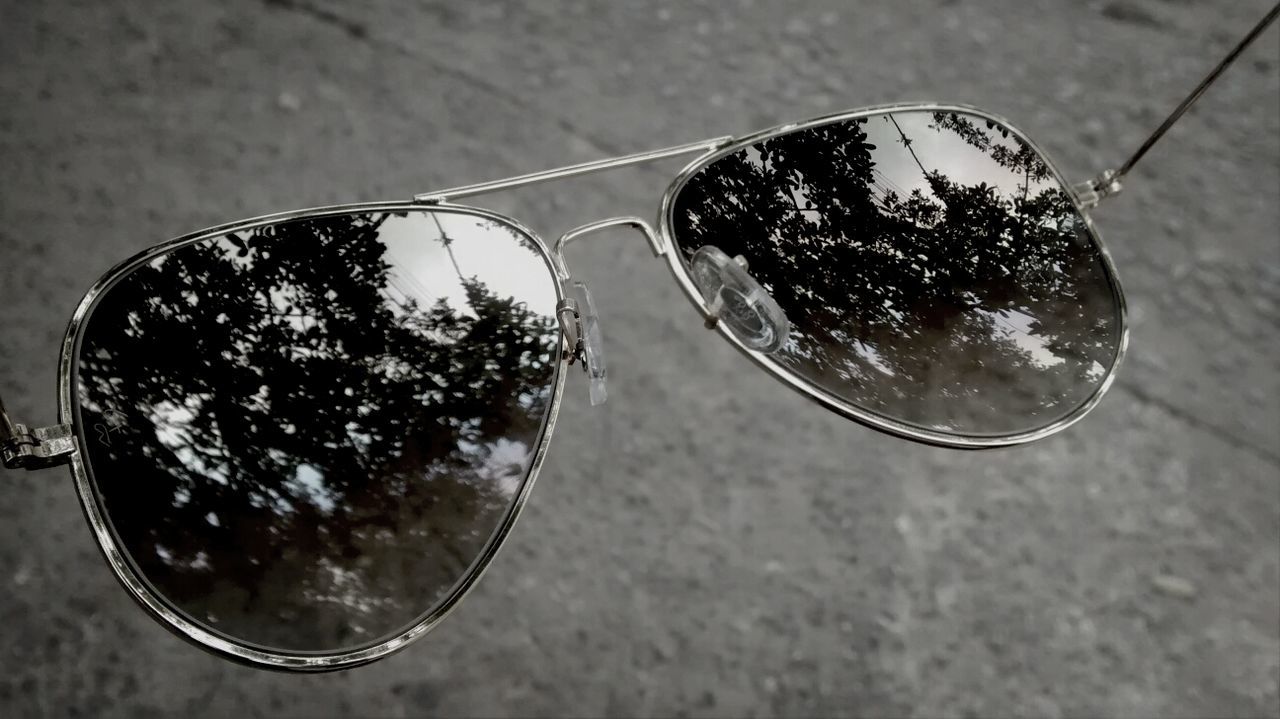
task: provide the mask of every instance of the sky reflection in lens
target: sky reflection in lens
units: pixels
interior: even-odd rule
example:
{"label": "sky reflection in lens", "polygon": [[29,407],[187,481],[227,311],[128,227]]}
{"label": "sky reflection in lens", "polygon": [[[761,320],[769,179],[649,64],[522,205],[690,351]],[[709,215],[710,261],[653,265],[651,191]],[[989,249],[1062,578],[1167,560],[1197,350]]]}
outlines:
{"label": "sky reflection in lens", "polygon": [[550,402],[556,367],[555,289],[547,264],[524,235],[488,218],[446,211],[354,213],[278,223],[185,246],[137,268],[103,295],[86,323],[79,355],[80,422],[86,434],[89,465],[104,511],[131,562],[165,599],[202,625],[242,642],[278,650],[334,652],[356,648],[398,633],[434,607],[463,576],[507,513],[527,476]]}
{"label": "sky reflection in lens", "polygon": [[704,244],[747,259],[750,273],[769,290],[792,322],[790,340],[774,359],[804,380],[875,414],[930,430],[977,436],[1001,436],[1033,431],[1069,414],[1094,394],[1115,360],[1121,337],[1119,308],[1106,266],[1081,217],[1043,159],[1011,131],[980,116],[954,112],[905,111],[837,122],[766,139],[715,161],[691,178],[676,197],[672,219],[676,243],[685,261]]}

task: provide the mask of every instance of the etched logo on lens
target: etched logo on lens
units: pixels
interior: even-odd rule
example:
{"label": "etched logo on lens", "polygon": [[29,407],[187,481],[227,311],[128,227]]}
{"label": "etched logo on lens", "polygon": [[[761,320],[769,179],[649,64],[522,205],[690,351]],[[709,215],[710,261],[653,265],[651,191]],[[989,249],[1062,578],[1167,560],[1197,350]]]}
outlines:
{"label": "etched logo on lens", "polygon": [[112,446],[112,434],[118,434],[127,424],[127,416],[119,410],[113,407],[109,407],[102,412],[103,422],[93,425],[99,443],[107,447]]}

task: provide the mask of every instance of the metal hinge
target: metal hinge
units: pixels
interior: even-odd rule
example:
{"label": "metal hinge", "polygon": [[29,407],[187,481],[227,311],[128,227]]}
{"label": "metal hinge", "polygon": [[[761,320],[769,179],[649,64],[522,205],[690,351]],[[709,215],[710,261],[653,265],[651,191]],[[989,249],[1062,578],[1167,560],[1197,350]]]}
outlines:
{"label": "metal hinge", "polygon": [[1091,180],[1075,184],[1071,188],[1081,208],[1087,210],[1097,206],[1101,200],[1119,193],[1124,189],[1115,170],[1106,170]]}
{"label": "metal hinge", "polygon": [[0,437],[0,458],[6,468],[31,470],[45,468],[67,463],[76,449],[73,431],[71,425],[57,425],[48,427],[30,428],[22,424],[9,424],[7,428],[0,429],[0,433],[7,433],[8,436]]}
{"label": "metal hinge", "polygon": [[76,449],[74,434],[71,425],[58,425],[49,427],[33,428],[11,421],[0,398],[0,461],[6,469],[39,469],[67,463]]}

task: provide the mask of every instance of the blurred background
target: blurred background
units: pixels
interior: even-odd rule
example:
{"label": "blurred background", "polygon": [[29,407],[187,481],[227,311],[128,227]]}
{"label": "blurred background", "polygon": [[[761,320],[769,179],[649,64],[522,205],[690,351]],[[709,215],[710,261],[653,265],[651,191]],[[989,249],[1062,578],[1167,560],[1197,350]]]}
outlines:
{"label": "blurred background", "polygon": [[[1094,212],[1129,294],[1132,346],[1113,391],[1087,420],[1048,440],[1016,449],[971,454],[916,446],[843,421],[781,386],[708,331],[640,237],[624,231],[573,247],[573,269],[594,288],[610,361],[609,403],[591,409],[583,376],[571,375],[551,452],[521,523],[476,590],[443,625],[408,650],[367,668],[326,676],[284,676],[227,664],[176,639],[135,607],[100,557],[65,470],[0,473],[0,715],[421,716],[1274,716],[1280,713],[1280,100],[1280,33],[1273,26],[1130,176],[1125,192]],[[1008,117],[1080,181],[1121,161],[1268,8],[1268,2],[1007,0],[1002,2],[336,2],[329,0],[5,3],[0,16],[0,391],[18,422],[55,423],[55,363],[65,323],[86,288],[117,261],[167,238],[229,220],[299,207],[388,198],[778,124],[848,108],[910,99],[972,103]],[[486,197],[475,203],[518,217],[547,237],[616,213],[652,216],[678,161]]]}

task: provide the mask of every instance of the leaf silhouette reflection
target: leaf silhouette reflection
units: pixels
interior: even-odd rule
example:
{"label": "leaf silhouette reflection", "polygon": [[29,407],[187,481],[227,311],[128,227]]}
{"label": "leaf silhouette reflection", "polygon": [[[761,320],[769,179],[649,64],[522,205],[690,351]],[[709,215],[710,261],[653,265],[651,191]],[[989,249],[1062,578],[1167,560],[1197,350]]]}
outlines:
{"label": "leaf silhouette reflection", "polygon": [[552,311],[557,296],[546,263],[524,236],[500,223],[458,212],[347,213],[273,224],[185,246],[137,268],[102,296],[87,324],[79,356],[80,407],[94,480],[113,529],[141,575],[174,606],[207,627],[247,642],[278,649],[332,651],[367,645],[404,629],[442,600],[466,572],[510,509],[531,465],[553,389],[558,330]]}
{"label": "leaf silhouette reflection", "polygon": [[1062,418],[1093,396],[1115,359],[1120,341],[1119,308],[1107,268],[1082,219],[1043,159],[1017,135],[987,118],[962,113],[910,111],[835,122],[769,138],[714,161],[689,180],[676,197],[673,215],[674,236],[686,262],[699,247],[713,244],[730,255],[744,255],[753,276],[772,294],[792,322],[790,341],[774,358],[804,379],[873,413],[928,429],[970,435],[1003,435],[1029,431]]}

